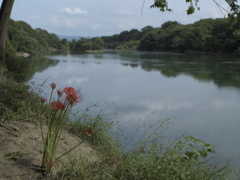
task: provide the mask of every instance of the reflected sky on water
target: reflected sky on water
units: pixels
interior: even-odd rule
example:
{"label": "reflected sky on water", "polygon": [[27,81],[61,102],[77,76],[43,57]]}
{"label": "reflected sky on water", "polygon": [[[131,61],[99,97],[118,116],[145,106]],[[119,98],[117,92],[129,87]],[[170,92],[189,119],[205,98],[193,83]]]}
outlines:
{"label": "reflected sky on water", "polygon": [[[171,118],[171,124],[167,132],[170,137],[180,136],[184,133],[203,140],[214,145],[217,152],[216,156],[222,163],[225,158],[236,157],[240,152],[240,142],[238,139],[240,136],[239,126],[240,128],[240,61],[236,58],[231,57],[182,54],[138,52],[132,51],[126,52],[110,51],[103,53],[96,54],[56,55],[51,55],[47,56],[50,62],[54,60],[59,62],[54,66],[50,67],[41,72],[36,72],[31,80],[36,84],[40,84],[45,82],[43,89],[47,94],[49,91],[48,84],[55,81],[60,89],[68,86],[72,86],[76,88],[80,88],[84,96],[84,101],[77,107],[83,109],[87,107],[91,104],[98,103],[101,105],[115,102],[108,110],[109,112],[118,113],[117,119],[121,128],[125,130],[125,134],[130,136],[135,129],[135,125],[127,123],[130,121],[140,124],[147,119],[151,122]],[[234,158],[233,164],[239,167],[239,159]]]}

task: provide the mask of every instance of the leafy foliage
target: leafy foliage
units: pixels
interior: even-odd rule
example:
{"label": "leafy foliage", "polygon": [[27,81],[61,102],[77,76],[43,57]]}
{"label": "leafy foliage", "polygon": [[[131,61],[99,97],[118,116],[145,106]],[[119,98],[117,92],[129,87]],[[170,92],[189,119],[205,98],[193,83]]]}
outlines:
{"label": "leafy foliage", "polygon": [[[231,23],[226,19],[203,19],[205,20],[200,20],[192,24],[182,25],[176,21],[168,21],[162,24],[160,28],[154,28],[150,26],[143,28],[141,32],[138,30],[138,36],[134,36],[133,32],[136,34],[136,31],[130,30],[132,31],[124,31],[119,34],[107,37],[102,37],[105,42],[105,48],[110,49],[136,49],[146,51],[168,51],[183,52],[190,51],[212,53],[240,54],[240,37],[239,33],[240,23]],[[138,42],[133,45],[130,45],[134,42]],[[130,37],[134,37],[134,41],[130,38]]]}
{"label": "leafy foliage", "polygon": [[[228,15],[228,17],[230,20],[232,22],[236,20],[239,22],[240,22],[240,5],[239,5],[237,0],[225,0],[225,1],[230,8],[230,11],[227,10],[216,1],[214,0],[212,1],[218,6],[221,11],[224,10]],[[161,11],[164,12],[169,11],[173,11],[172,9],[168,7],[168,0],[156,0],[153,2],[155,3],[150,6],[152,8],[157,8]],[[187,14],[190,15],[194,13],[195,13],[195,9],[200,10],[200,8],[198,5],[199,0],[186,0],[186,3],[189,3],[189,5],[186,11]]]}
{"label": "leafy foliage", "polygon": [[154,8],[159,8],[161,12],[162,11],[163,12],[167,11],[171,11],[173,10],[168,8],[168,4],[167,0],[155,0],[154,4],[149,7]]}
{"label": "leafy foliage", "polygon": [[[154,4],[149,7],[154,8],[159,8],[159,10],[163,12],[167,11],[171,11],[170,12],[173,10],[168,7],[168,3],[167,0],[155,0]],[[200,6],[199,8],[198,5],[199,0],[186,0],[186,3],[189,3],[188,9],[186,10],[188,15],[193,14],[195,12],[195,8],[198,8],[196,9],[200,10]]]}
{"label": "leafy foliage", "polygon": [[[84,157],[70,161],[68,164],[64,164],[64,168],[58,172],[57,177],[64,179],[124,179],[128,180],[137,179],[159,179],[163,180],[188,179],[228,179],[228,177],[230,170],[227,166],[223,167],[219,167],[210,163],[208,157],[209,153],[215,153],[214,149],[212,145],[191,136],[183,136],[176,139],[172,140],[164,136],[164,131],[168,128],[169,120],[153,123],[147,122],[144,127],[138,127],[133,134],[140,134],[140,140],[134,143],[130,150],[123,150],[116,144],[115,149],[111,141],[98,141],[102,138],[104,139],[108,137],[101,133],[96,136],[92,136],[92,143],[96,139],[98,143],[95,144],[101,153],[101,159],[92,165],[86,164]],[[86,121],[76,122],[72,125],[74,132],[80,134],[82,131],[80,127],[85,125],[85,123],[95,124],[96,121],[99,127],[96,132],[103,130],[109,132],[105,126],[109,127],[109,123],[103,120],[95,120],[90,116],[85,116],[84,118],[91,118]],[[127,141],[132,140],[125,137]],[[140,130],[144,129],[143,132]]]}
{"label": "leafy foliage", "polygon": [[96,37],[92,39],[82,38],[76,41],[75,39],[70,42],[70,49],[73,51],[79,52],[84,51],[90,51],[99,50],[103,50],[104,46],[104,40],[103,42],[102,38]]}
{"label": "leafy foliage", "polygon": [[57,35],[52,33],[48,33],[47,31],[40,28],[34,29],[32,29],[30,25],[29,26],[26,22],[20,21],[16,21],[10,20],[10,22],[8,32],[8,46],[10,46],[18,52],[25,52],[33,54],[37,54],[38,53],[47,51],[52,48],[60,50],[65,50],[69,49],[69,45],[66,39],[64,39],[60,40]]}
{"label": "leafy foliage", "polygon": [[[119,34],[116,34],[112,36],[108,36],[102,37],[105,43],[105,48],[110,49],[127,49],[125,48],[133,49],[127,45],[127,42],[134,40],[140,41],[139,46],[137,49],[141,50],[152,51],[198,51],[210,53],[224,53],[239,54],[240,52],[238,33],[240,17],[239,6],[237,0],[224,0],[230,6],[230,11],[228,11],[219,4],[214,0],[213,0],[220,9],[228,13],[229,20],[225,19],[217,19],[215,20],[211,19],[201,20],[193,24],[187,25],[182,25],[175,21],[169,21],[162,24],[161,28],[152,28],[150,25],[142,29],[142,32],[135,30],[128,31],[124,31]],[[169,1],[165,0],[155,0],[153,5],[151,5],[151,8],[157,8],[163,12],[172,10],[168,5]],[[199,0],[185,0],[189,5],[186,11],[188,15],[193,14],[196,10],[200,10],[200,7],[198,6]]]}
{"label": "leafy foliage", "polygon": [[139,43],[143,36],[149,32],[150,31],[154,29],[152,26],[147,26],[143,28],[140,31],[136,29],[132,29],[129,31],[124,31],[119,34],[116,34],[112,36],[105,36],[101,37],[105,43],[105,46],[103,46],[107,49],[137,49],[139,45]]}

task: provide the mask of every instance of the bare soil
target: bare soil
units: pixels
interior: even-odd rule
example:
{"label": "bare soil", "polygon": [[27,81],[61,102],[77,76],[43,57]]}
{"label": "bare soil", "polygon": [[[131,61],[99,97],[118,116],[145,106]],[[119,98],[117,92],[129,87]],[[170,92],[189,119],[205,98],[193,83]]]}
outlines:
{"label": "bare soil", "polygon": [[[43,174],[40,167],[42,160],[43,149],[43,145],[40,130],[39,122],[35,120],[29,120],[24,122],[20,122],[14,121],[10,123],[6,123],[0,120],[0,180],[23,180],[46,179],[52,179],[51,177]],[[70,158],[87,158],[84,160],[90,162],[88,163],[93,163],[97,161],[97,153],[87,142],[83,142],[83,143],[58,161],[55,171],[59,170],[63,163],[67,163]],[[75,146],[82,141],[82,139],[70,133],[65,129],[62,134],[58,149],[57,156],[58,156]],[[46,127],[44,127],[44,132],[46,132]]]}

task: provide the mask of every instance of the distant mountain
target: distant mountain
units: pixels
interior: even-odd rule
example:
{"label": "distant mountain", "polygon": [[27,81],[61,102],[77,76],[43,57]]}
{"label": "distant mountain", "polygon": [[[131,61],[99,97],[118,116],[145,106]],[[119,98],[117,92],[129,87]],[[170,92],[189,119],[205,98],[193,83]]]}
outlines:
{"label": "distant mountain", "polygon": [[72,41],[73,39],[78,40],[82,38],[92,39],[92,37],[88,36],[90,37],[77,36],[73,36],[61,35],[57,35],[60,39],[64,39],[64,38],[68,40],[66,41]]}

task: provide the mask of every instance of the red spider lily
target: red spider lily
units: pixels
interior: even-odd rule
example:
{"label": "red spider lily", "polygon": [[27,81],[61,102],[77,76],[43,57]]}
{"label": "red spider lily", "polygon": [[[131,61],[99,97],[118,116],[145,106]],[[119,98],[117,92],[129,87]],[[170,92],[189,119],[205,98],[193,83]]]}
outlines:
{"label": "red spider lily", "polygon": [[77,94],[77,91],[72,87],[65,87],[63,90],[64,93],[65,91],[66,95],[71,94]]}
{"label": "red spider lily", "polygon": [[53,83],[49,84],[49,85],[53,91],[56,87],[56,83]]}
{"label": "red spider lily", "polygon": [[63,93],[63,91],[61,90],[57,90],[57,93],[59,97],[61,97]]}
{"label": "red spider lily", "polygon": [[67,87],[62,91],[64,91],[66,95],[66,100],[70,103],[68,104],[73,105],[77,103],[82,101],[83,100],[82,95],[78,92],[72,87]]}
{"label": "red spider lily", "polygon": [[72,105],[81,101],[79,101],[79,96],[78,98],[77,94],[73,93],[72,94],[68,94],[66,97],[66,98],[70,105],[71,104]]}
{"label": "red spider lily", "polygon": [[67,94],[68,93],[76,93],[76,90],[72,87],[65,87],[63,91]]}
{"label": "red spider lily", "polygon": [[58,163],[56,159],[55,158],[54,162],[51,162],[46,160],[44,161],[44,165],[47,166],[53,167],[54,166]]}
{"label": "red spider lily", "polygon": [[65,105],[60,101],[54,101],[56,102],[52,102],[51,106],[57,111],[59,110],[63,111],[65,109]]}
{"label": "red spider lily", "polygon": [[91,136],[93,133],[94,132],[92,128],[88,128],[87,130],[86,128],[86,134],[89,136]]}
{"label": "red spider lily", "polygon": [[44,164],[45,167],[50,166],[52,166],[52,163],[46,160],[45,160],[43,164]]}
{"label": "red spider lily", "polygon": [[55,159],[53,163],[56,164],[59,162]]}
{"label": "red spider lily", "polygon": [[44,104],[46,101],[46,99],[42,97],[40,99],[42,104]]}

